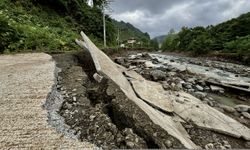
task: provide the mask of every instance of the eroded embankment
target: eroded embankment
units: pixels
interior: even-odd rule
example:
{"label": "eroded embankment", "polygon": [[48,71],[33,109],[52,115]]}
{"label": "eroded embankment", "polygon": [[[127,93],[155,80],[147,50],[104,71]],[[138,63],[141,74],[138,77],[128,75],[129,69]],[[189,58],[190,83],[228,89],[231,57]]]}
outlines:
{"label": "eroded embankment", "polygon": [[169,135],[157,125],[154,124],[144,112],[137,107],[132,101],[127,98],[119,88],[115,84],[108,80],[104,81],[100,84],[93,80],[92,76],[95,71],[92,62],[87,54],[81,53],[79,54],[67,54],[55,55],[53,56],[61,70],[58,76],[59,81],[56,86],[58,91],[62,93],[64,101],[61,108],[60,113],[65,119],[66,124],[70,126],[74,130],[76,135],[79,135],[80,140],[87,140],[103,148],[111,149],[112,148],[183,148],[179,141]]}
{"label": "eroded embankment", "polygon": [[[121,90],[112,82],[108,80],[105,80],[98,84],[93,78],[93,74],[96,72],[90,56],[86,53],[78,53],[76,54],[67,54],[53,55],[53,57],[56,61],[58,66],[62,71],[58,73],[56,89],[61,94],[63,99],[62,106],[60,110],[60,115],[64,118],[66,123],[77,137],[82,140],[86,140],[99,146],[105,149],[118,148],[185,148],[178,140],[171,136],[159,126],[153,123],[149,117],[133,102],[127,98]],[[194,143],[204,148],[208,143],[218,143],[229,142],[232,146],[232,148],[245,148],[245,144],[242,140],[223,135],[218,133],[198,128],[190,123],[184,125]]]}

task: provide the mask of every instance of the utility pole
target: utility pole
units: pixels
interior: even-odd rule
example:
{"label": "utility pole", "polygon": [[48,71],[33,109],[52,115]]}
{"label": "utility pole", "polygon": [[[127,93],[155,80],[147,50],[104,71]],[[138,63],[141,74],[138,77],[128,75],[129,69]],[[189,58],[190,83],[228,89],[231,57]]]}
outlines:
{"label": "utility pole", "polygon": [[120,45],[120,29],[118,27],[118,32],[117,39],[118,49]]}
{"label": "utility pole", "polygon": [[[104,44],[105,49],[107,45],[106,44],[106,26],[105,11],[105,3],[103,0],[102,4],[103,18],[103,30]],[[87,3],[91,8],[92,6],[93,8],[94,4],[93,0],[88,0]]]}
{"label": "utility pole", "polygon": [[102,9],[103,7],[103,29],[104,43],[104,44],[105,49],[107,45],[106,44],[106,25],[105,12],[105,8],[104,4],[105,6],[104,2],[104,0],[102,5],[103,5]]}

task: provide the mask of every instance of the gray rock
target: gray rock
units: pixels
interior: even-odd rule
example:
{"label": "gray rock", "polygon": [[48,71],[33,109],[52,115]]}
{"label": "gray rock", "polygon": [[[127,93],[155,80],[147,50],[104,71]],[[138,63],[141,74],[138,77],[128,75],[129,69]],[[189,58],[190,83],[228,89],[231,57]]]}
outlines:
{"label": "gray rock", "polygon": [[234,108],[239,112],[248,112],[250,110],[250,106],[246,105],[236,105]]}
{"label": "gray rock", "polygon": [[226,147],[221,145],[221,146],[216,147],[219,149],[226,149]]}
{"label": "gray rock", "polygon": [[61,94],[64,95],[68,92],[65,91],[61,91]]}
{"label": "gray rock", "polygon": [[210,144],[205,145],[205,149],[214,149],[214,145],[212,143],[208,143]]}
{"label": "gray rock", "polygon": [[197,80],[194,78],[190,78],[186,80],[188,81],[186,82],[189,82],[193,84],[197,83],[195,81]]}
{"label": "gray rock", "polygon": [[154,81],[164,80],[166,76],[166,73],[160,70],[154,70],[150,72],[150,74]]}
{"label": "gray rock", "polygon": [[134,143],[130,141],[126,141],[126,146],[127,144],[128,148],[134,148],[135,144]]}
{"label": "gray rock", "polygon": [[182,84],[180,83],[179,83],[175,86],[180,90],[184,89],[183,88]]}
{"label": "gray rock", "polygon": [[210,88],[206,86],[204,89],[204,91],[209,91],[210,89]]}
{"label": "gray rock", "polygon": [[242,112],[242,114],[245,118],[250,119],[250,114],[247,112]]}
{"label": "gray rock", "polygon": [[217,86],[211,85],[210,87],[211,91],[215,92],[219,92],[223,93],[225,90],[222,88]]}
{"label": "gray rock", "polygon": [[204,99],[207,95],[207,93],[200,92],[196,92],[194,93],[195,97],[196,97],[200,99]]}
{"label": "gray rock", "polygon": [[171,88],[174,90],[176,88],[176,84],[175,83],[171,83]]}
{"label": "gray rock", "polygon": [[167,75],[169,77],[175,76],[176,74],[176,72],[168,72]]}
{"label": "gray rock", "polygon": [[143,54],[142,52],[142,57],[145,58],[151,58],[149,54],[145,52]]}
{"label": "gray rock", "polygon": [[183,86],[187,89],[192,89],[192,84],[190,83],[184,83]]}
{"label": "gray rock", "polygon": [[172,143],[170,140],[166,140],[164,143],[167,147],[167,148],[171,148],[173,144]]}
{"label": "gray rock", "polygon": [[226,112],[231,113],[235,113],[236,110],[232,107],[224,105],[221,105],[220,108],[221,108]]}
{"label": "gray rock", "polygon": [[178,97],[174,100],[177,102],[183,104],[184,103],[184,99],[178,98]]}
{"label": "gray rock", "polygon": [[56,85],[57,89],[60,89],[62,86],[63,85]]}
{"label": "gray rock", "polygon": [[124,57],[116,57],[114,61],[115,61],[115,63],[125,66],[127,61]]}
{"label": "gray rock", "polygon": [[250,148],[250,141],[249,141],[245,143],[245,146],[248,148]]}
{"label": "gray rock", "polygon": [[190,93],[194,93],[196,91],[193,89],[188,89],[189,94]]}
{"label": "gray rock", "polygon": [[72,107],[72,105],[67,102],[64,104],[64,109],[71,109]]}
{"label": "gray rock", "polygon": [[146,61],[144,64],[146,68],[155,68],[157,66],[154,64],[150,61]]}
{"label": "gray rock", "polygon": [[232,148],[228,141],[223,140],[222,143],[223,146],[227,149],[231,149]]}
{"label": "gray rock", "polygon": [[161,86],[165,89],[163,90],[171,90],[171,87],[168,83],[165,83]]}
{"label": "gray rock", "polygon": [[92,121],[97,117],[93,115],[92,115],[89,117],[91,122]]}
{"label": "gray rock", "polygon": [[214,107],[214,103],[212,101],[208,101],[207,104],[212,107]]}
{"label": "gray rock", "polygon": [[242,115],[238,112],[236,110],[233,114],[234,116],[239,117]]}
{"label": "gray rock", "polygon": [[223,145],[229,145],[229,142],[224,140],[222,142]]}
{"label": "gray rock", "polygon": [[195,86],[198,91],[203,91],[205,89],[199,85],[197,85]]}

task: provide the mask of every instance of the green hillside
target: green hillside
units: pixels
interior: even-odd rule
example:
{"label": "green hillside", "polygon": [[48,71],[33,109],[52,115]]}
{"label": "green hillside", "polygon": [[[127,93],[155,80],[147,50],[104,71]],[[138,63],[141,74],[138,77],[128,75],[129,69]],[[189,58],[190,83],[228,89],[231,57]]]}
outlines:
{"label": "green hillside", "polygon": [[201,54],[205,54],[213,52],[220,53],[234,53],[238,55],[246,55],[244,56],[250,55],[250,12],[238,17],[214,26],[202,27],[197,27],[191,28],[183,27],[179,33],[175,34],[169,34],[166,39],[163,45],[164,50],[172,50],[186,51],[191,52],[197,55]]}
{"label": "green hillside", "polygon": [[[94,8],[89,7],[86,3],[86,0],[1,0],[0,3],[0,53],[5,52],[42,51],[65,51],[74,50],[78,48],[74,42],[74,40],[82,29],[98,46],[102,46],[103,33],[101,5],[103,0],[101,1],[96,1]],[[115,34],[114,27],[109,17],[107,15],[107,37],[108,45],[113,45],[115,41]]]}
{"label": "green hillside", "polygon": [[152,39],[156,40],[159,44],[162,44],[164,42],[167,35],[160,35],[162,36],[158,36]]}
{"label": "green hillside", "polygon": [[148,33],[144,33],[137,28],[132,25],[133,24],[122,22],[124,21],[117,22],[119,21],[113,20],[113,23],[116,29],[116,35],[118,31],[119,28],[120,36],[120,43],[121,43],[131,38],[134,38],[138,41],[142,41],[143,43],[143,45],[147,45],[149,43],[150,39],[150,37]]}

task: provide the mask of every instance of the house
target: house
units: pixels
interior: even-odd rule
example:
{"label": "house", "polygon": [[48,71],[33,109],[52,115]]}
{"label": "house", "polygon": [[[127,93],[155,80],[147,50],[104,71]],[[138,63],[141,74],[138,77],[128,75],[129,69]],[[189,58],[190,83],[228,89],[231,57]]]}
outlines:
{"label": "house", "polygon": [[121,44],[120,46],[121,48],[125,48],[125,44]]}
{"label": "house", "polygon": [[132,45],[136,43],[137,41],[133,38],[131,38],[127,40],[128,45],[129,44],[133,44]]}

